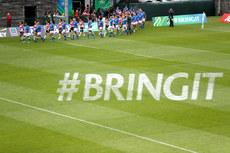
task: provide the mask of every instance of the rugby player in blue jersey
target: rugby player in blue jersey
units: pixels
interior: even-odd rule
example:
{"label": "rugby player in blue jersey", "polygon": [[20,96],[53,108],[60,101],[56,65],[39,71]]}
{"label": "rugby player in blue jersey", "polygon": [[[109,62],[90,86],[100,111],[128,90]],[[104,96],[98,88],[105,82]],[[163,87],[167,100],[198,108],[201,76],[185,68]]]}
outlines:
{"label": "rugby player in blue jersey", "polygon": [[139,29],[142,29],[142,17],[141,12],[140,10],[138,17]]}
{"label": "rugby player in blue jersey", "polygon": [[44,43],[44,39],[41,34],[42,29],[40,23],[38,21],[37,26],[37,37],[35,41],[35,44],[38,40],[38,38],[39,36]]}
{"label": "rugby player in blue jersey", "polygon": [[93,30],[92,21],[90,17],[90,20],[88,22],[88,30],[87,39],[89,39],[89,34],[91,34],[95,39],[95,33],[94,35],[92,28]]}
{"label": "rugby player in blue jersey", "polygon": [[102,18],[100,18],[99,27],[99,33],[101,36],[102,39],[103,37],[103,33],[104,21],[103,23]]}
{"label": "rugby player in blue jersey", "polygon": [[142,10],[141,9],[142,14],[141,12],[142,18],[142,28],[144,28],[146,17],[146,13]]}
{"label": "rugby player in blue jersey", "polygon": [[25,31],[24,35],[24,39],[23,43],[26,43],[26,38],[28,38],[28,43],[30,43],[30,29],[28,25],[27,24],[26,22],[25,24],[25,30],[23,31]]}
{"label": "rugby player in blue jersey", "polygon": [[73,20],[73,36],[72,40],[74,40],[76,34],[78,40],[79,38],[78,33],[79,29],[79,25],[75,18]]}
{"label": "rugby player in blue jersey", "polygon": [[66,20],[63,20],[62,27],[62,35],[64,36],[64,40],[66,40],[66,35],[67,25],[65,21]]}
{"label": "rugby player in blue jersey", "polygon": [[114,37],[115,37],[117,32],[119,28],[119,19],[117,17],[116,15],[114,20],[115,26]]}
{"label": "rugby player in blue jersey", "polygon": [[127,33],[125,34],[129,33],[127,31],[127,19],[123,14],[122,20],[123,34]]}
{"label": "rugby player in blue jersey", "polygon": [[109,32],[111,38],[114,28],[114,17],[112,16],[110,17],[109,26]]}
{"label": "rugby player in blue jersey", "polygon": [[54,41],[55,39],[53,35],[54,35],[54,31],[55,27],[52,20],[50,22],[50,33],[51,41]]}

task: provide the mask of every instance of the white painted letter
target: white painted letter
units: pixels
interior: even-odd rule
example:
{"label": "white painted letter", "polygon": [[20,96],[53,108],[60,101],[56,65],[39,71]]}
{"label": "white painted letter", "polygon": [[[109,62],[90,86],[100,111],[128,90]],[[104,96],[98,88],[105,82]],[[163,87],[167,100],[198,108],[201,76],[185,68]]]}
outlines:
{"label": "white painted letter", "polygon": [[160,99],[161,87],[163,78],[163,74],[158,74],[158,76],[156,84],[156,88],[154,88],[152,84],[146,75],[147,74],[140,74],[139,77],[138,89],[137,94],[137,100],[142,100],[142,97],[143,85],[145,85],[148,91],[149,91],[153,98],[157,100],[158,102]]}
{"label": "white painted letter", "polygon": [[[100,75],[96,74],[87,74],[85,80],[85,87],[83,100],[86,101],[91,101],[99,99],[102,95],[103,93],[103,89],[100,85],[102,82],[102,77]],[[90,96],[90,89],[92,88],[96,89],[96,95],[94,96]],[[92,79],[95,78],[96,80],[97,81],[93,84],[90,83],[92,83]]]}
{"label": "white painted letter", "polygon": [[201,73],[195,73],[194,81],[193,84],[193,88],[191,100],[197,100],[199,88],[200,83],[200,79]]}
{"label": "white painted letter", "polygon": [[182,86],[182,94],[179,96],[174,95],[171,91],[171,85],[174,80],[174,79],[182,77],[187,78],[188,78],[188,74],[186,73],[177,73],[167,78],[167,80],[165,82],[164,87],[164,91],[165,95],[168,99],[180,101],[181,100],[186,100],[188,96],[188,86]]}
{"label": "white painted letter", "polygon": [[206,96],[206,100],[211,100],[213,96],[213,94],[215,79],[217,77],[223,77],[223,73],[203,73],[203,77],[209,77],[208,87]]}
{"label": "white painted letter", "polygon": [[129,74],[128,90],[127,93],[127,99],[125,100],[132,100],[134,86],[135,76],[135,74]]}
{"label": "white painted letter", "polygon": [[[113,91],[118,101],[119,100],[125,100],[121,93],[120,94],[119,88],[122,87],[123,83],[124,83],[124,79],[123,76],[122,76],[119,74],[107,74],[106,85],[105,89],[105,93],[104,100],[109,100],[110,98],[110,94],[111,90]],[[114,79],[118,80],[116,81],[118,82],[114,85],[112,85],[113,78]]]}

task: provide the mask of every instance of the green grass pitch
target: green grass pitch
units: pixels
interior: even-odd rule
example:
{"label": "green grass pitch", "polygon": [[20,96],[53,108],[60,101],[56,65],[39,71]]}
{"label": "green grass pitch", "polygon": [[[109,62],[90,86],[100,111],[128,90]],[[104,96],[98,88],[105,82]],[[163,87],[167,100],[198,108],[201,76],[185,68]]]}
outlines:
{"label": "green grass pitch", "polygon": [[[59,40],[34,43],[24,44],[17,38],[0,38],[0,148],[0,153],[126,153],[178,153],[182,152],[225,153],[230,153],[230,24],[224,23],[219,23],[220,17],[208,17],[208,21],[203,31],[200,24],[175,26],[175,28],[163,27],[153,28],[151,22],[147,23],[143,31],[138,31],[131,36],[118,36],[114,38],[107,37],[102,39],[96,34],[97,38],[74,40]],[[179,101],[168,100],[162,92],[160,101],[154,100],[145,87],[143,91],[143,99],[139,101],[135,99],[130,101],[118,101],[113,93],[107,102],[101,98],[95,101],[83,101],[84,81],[85,74],[100,74],[103,78],[102,87],[104,88],[106,74],[115,73],[123,75],[125,82],[120,91],[125,96],[127,91],[128,75],[132,73],[137,75],[144,72],[155,86],[156,73],[164,73],[163,81],[169,76],[179,72],[189,73],[189,79],[177,79],[171,86],[173,93],[177,94],[181,93],[181,85],[189,84],[189,100]],[[204,73],[207,72],[224,72],[223,78],[216,78],[214,92],[212,100],[205,100],[208,80],[202,78],[197,101],[191,100],[191,90],[195,73]],[[63,80],[65,72],[79,72],[80,84],[78,93],[74,93],[71,101],[58,101],[57,88],[61,87],[58,83]],[[62,116],[60,114],[66,115],[101,125],[99,126]],[[137,83],[135,82],[133,98],[137,95]],[[113,130],[104,127],[117,129],[128,133]],[[146,137],[157,142],[146,140]],[[12,103],[11,101],[19,102],[20,104]],[[41,108],[52,112],[39,110]],[[60,113],[55,114],[50,112]]]}

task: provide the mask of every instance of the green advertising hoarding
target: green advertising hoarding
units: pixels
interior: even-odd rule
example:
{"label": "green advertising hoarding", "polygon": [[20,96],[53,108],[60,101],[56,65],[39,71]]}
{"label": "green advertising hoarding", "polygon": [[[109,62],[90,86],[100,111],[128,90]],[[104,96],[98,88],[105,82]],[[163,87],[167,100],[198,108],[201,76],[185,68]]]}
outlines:
{"label": "green advertising hoarding", "polygon": [[109,8],[110,6],[110,0],[95,0],[95,9],[98,10],[98,8],[104,7],[102,8],[106,9],[104,8]]}
{"label": "green advertising hoarding", "polygon": [[[173,22],[174,20],[174,25],[191,24],[202,23],[202,22],[206,23],[207,21],[206,15],[205,13],[203,14],[198,14],[182,15],[178,15],[174,16]],[[152,18],[153,22],[153,26],[155,27],[162,26],[169,26],[169,23],[168,16],[163,16],[159,17],[154,17]]]}

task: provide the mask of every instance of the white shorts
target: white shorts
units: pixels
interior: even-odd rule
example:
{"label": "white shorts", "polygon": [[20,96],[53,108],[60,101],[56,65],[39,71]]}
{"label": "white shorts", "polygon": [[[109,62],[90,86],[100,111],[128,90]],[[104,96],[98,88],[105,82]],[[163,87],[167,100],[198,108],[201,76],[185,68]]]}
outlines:
{"label": "white shorts", "polygon": [[114,27],[113,26],[109,26],[109,29],[113,29]]}
{"label": "white shorts", "polygon": [[99,30],[103,30],[103,27],[99,27]]}
{"label": "white shorts", "polygon": [[41,36],[41,32],[37,32],[37,35],[40,36]]}
{"label": "white shorts", "polygon": [[133,25],[135,25],[135,22],[130,23]]}
{"label": "white shorts", "polygon": [[92,28],[87,29],[90,31],[88,32],[92,32]]}
{"label": "white shorts", "polygon": [[136,25],[139,23],[136,21],[135,24]]}
{"label": "white shorts", "polygon": [[143,18],[142,21],[145,22],[145,18]]}
{"label": "white shorts", "polygon": [[126,28],[127,26],[128,25],[123,25],[123,28]]}
{"label": "white shorts", "polygon": [[29,37],[30,35],[30,33],[24,33],[24,36]]}
{"label": "white shorts", "polygon": [[54,31],[50,31],[50,33],[54,34]]}
{"label": "white shorts", "polygon": [[142,20],[138,22],[141,24],[142,22]]}
{"label": "white shorts", "polygon": [[78,30],[78,28],[74,28],[74,32],[77,32]]}
{"label": "white shorts", "polygon": [[64,30],[63,29],[62,34],[66,32],[66,30]]}
{"label": "white shorts", "polygon": [[119,27],[119,25],[116,25],[116,29],[120,28]]}

